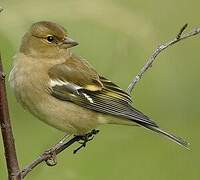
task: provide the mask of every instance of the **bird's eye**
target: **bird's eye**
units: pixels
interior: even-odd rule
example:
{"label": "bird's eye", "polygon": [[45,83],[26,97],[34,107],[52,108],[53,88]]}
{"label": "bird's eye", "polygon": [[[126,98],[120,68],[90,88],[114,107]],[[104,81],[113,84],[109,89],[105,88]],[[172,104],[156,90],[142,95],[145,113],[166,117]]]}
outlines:
{"label": "bird's eye", "polygon": [[47,41],[51,43],[52,42],[54,41],[54,36],[50,35],[48,36],[47,37]]}

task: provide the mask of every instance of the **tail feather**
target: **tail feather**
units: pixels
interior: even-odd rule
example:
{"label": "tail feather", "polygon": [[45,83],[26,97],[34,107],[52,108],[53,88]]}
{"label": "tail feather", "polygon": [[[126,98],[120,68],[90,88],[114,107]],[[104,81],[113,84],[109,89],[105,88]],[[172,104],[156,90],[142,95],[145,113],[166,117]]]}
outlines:
{"label": "tail feather", "polygon": [[182,146],[188,149],[189,143],[182,138],[180,137],[178,137],[163,130],[158,127],[153,126],[145,124],[141,124],[142,126],[155,132],[163,135],[169,139]]}

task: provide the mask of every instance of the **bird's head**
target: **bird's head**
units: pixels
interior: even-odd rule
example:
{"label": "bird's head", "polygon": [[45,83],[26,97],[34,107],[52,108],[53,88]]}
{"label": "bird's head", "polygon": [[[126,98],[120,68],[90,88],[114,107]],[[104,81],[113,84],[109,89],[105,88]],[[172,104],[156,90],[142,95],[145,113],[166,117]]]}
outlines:
{"label": "bird's head", "polygon": [[21,46],[20,51],[26,54],[49,57],[58,56],[58,55],[61,51],[65,51],[70,48],[74,46],[78,45],[78,43],[69,37],[67,31],[61,26],[55,23],[47,21],[42,21],[36,23],[32,25],[28,32],[24,35]]}

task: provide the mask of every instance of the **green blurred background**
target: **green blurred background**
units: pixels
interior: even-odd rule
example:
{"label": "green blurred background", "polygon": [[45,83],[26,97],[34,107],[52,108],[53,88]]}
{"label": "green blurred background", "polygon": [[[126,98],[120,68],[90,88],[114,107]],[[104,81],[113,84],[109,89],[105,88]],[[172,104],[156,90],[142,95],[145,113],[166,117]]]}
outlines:
{"label": "green blurred background", "polygon": [[[159,56],[153,67],[138,84],[133,93],[133,98],[135,106],[154,119],[164,128],[187,139],[191,144],[189,151],[168,140],[142,128],[108,125],[100,127],[100,132],[93,142],[88,144],[87,148],[75,155],[71,153],[78,143],[58,156],[58,165],[54,167],[47,167],[44,163],[35,169],[26,179],[31,180],[39,179],[79,180],[127,180],[131,179],[144,180],[198,180],[200,176],[200,159],[199,150],[200,146],[199,135],[200,124],[199,120],[200,110],[200,86],[199,73],[200,61],[199,57],[200,37],[195,37],[178,44],[168,49]],[[81,44],[72,50],[89,60],[92,65],[96,67],[99,73],[103,74],[126,89],[132,78],[136,74],[157,45],[174,37],[182,25],[187,22],[191,25],[188,29],[199,25],[199,15],[200,0],[172,0],[164,1],[154,0],[150,1],[142,0],[61,0],[54,1],[42,0],[1,0],[0,4],[5,10],[0,15],[0,49],[2,54],[5,71],[8,75],[11,68],[12,57],[19,47],[21,37],[32,23],[43,20],[55,21],[67,28],[72,37]],[[19,162],[21,167],[28,163],[63,136],[63,133],[56,130],[39,121],[18,105],[8,85],[8,96]],[[6,171],[2,140],[0,140],[0,179],[6,179]]]}

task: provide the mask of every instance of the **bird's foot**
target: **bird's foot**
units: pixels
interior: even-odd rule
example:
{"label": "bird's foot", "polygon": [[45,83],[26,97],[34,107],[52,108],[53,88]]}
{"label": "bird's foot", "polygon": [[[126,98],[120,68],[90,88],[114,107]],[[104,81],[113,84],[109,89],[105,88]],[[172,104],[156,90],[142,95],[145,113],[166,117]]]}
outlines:
{"label": "bird's foot", "polygon": [[92,139],[93,141],[94,136],[99,133],[99,130],[93,129],[92,131],[82,136],[80,136],[80,141],[78,141],[81,145],[76,149],[72,152],[75,154],[81,149],[84,147],[86,147],[87,142],[91,141]]}

